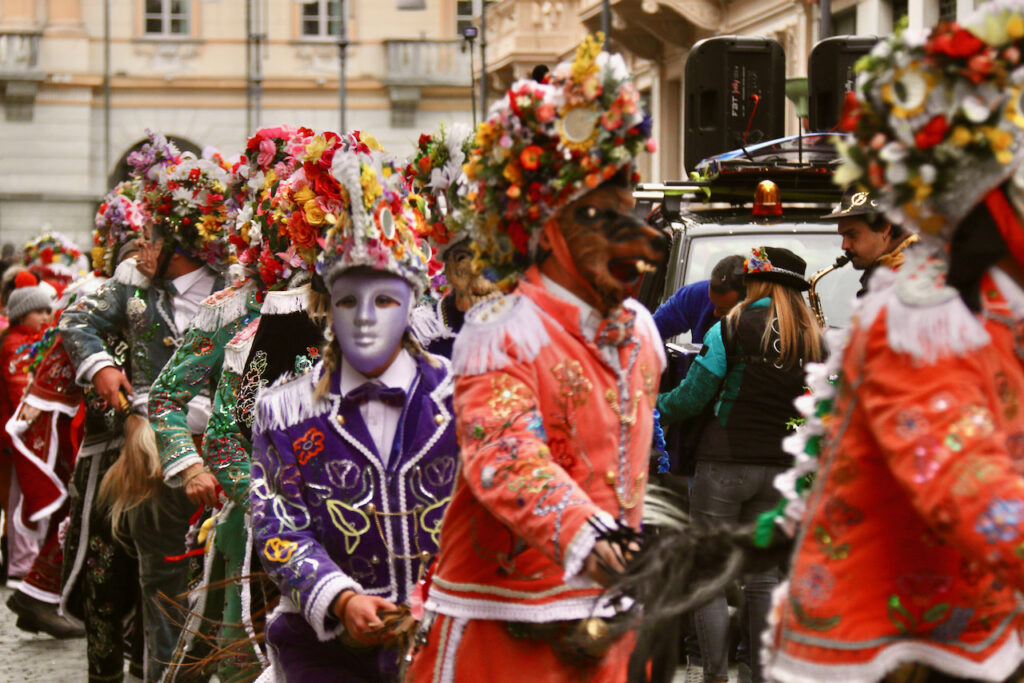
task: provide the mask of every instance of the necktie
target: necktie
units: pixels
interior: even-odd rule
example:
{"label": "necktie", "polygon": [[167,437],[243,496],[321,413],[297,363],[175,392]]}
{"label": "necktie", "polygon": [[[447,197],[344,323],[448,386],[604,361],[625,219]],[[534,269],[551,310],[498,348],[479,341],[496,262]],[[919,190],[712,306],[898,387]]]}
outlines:
{"label": "necktie", "polygon": [[343,403],[352,406],[360,406],[370,401],[376,400],[393,407],[400,407],[404,404],[405,396],[405,391],[400,388],[387,387],[376,383],[366,382],[344,396]]}

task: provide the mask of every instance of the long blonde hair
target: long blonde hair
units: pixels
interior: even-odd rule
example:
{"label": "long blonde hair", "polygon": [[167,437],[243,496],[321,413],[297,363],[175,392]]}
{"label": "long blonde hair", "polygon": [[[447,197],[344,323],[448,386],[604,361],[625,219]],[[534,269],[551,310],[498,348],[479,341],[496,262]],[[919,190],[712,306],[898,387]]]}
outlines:
{"label": "long blonde hair", "polygon": [[745,300],[731,310],[723,324],[736,328],[741,314],[756,301],[766,297],[770,298],[769,315],[762,337],[761,352],[767,356],[772,352],[772,330],[777,329],[779,337],[779,361],[784,368],[791,368],[799,361],[815,362],[823,359],[823,344],[821,331],[811,311],[800,292],[783,284],[765,280],[747,278]]}

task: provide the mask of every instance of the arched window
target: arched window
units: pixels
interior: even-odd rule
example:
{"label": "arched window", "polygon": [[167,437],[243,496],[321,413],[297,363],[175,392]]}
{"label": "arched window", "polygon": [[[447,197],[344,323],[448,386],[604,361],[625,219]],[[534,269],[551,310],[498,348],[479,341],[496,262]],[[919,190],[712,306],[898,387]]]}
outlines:
{"label": "arched window", "polygon": [[[130,175],[131,169],[127,162],[129,155],[140,148],[149,140],[143,139],[137,142],[124,152],[113,169],[108,177],[108,187],[111,188],[118,183],[130,179]],[[182,152],[191,152],[200,157],[202,151],[200,147],[194,143],[186,139],[168,135],[167,140],[172,143]]]}

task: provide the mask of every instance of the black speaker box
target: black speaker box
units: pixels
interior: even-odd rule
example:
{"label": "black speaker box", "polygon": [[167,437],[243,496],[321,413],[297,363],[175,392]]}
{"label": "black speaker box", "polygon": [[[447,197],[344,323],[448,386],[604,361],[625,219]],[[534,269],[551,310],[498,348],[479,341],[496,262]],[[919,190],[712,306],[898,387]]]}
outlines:
{"label": "black speaker box", "polygon": [[855,36],[847,35],[827,38],[814,45],[808,59],[808,104],[809,130],[813,132],[831,131],[837,126],[846,93],[853,90],[855,84],[854,65],[864,55],[868,54],[878,40],[878,36]]}
{"label": "black speaker box", "polygon": [[698,41],[689,52],[685,68],[685,119],[684,166],[692,170],[702,159],[744,146],[755,144],[783,136],[785,129],[785,56],[782,46],[776,40],[760,37],[734,36],[719,36]]}

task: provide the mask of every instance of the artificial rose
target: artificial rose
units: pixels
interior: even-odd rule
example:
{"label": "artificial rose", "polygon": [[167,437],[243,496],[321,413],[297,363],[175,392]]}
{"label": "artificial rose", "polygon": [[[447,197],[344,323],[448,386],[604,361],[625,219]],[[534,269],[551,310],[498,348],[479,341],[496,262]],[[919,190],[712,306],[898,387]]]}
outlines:
{"label": "artificial rose", "polygon": [[305,203],[303,207],[306,220],[311,226],[319,226],[323,224],[325,220],[325,213],[317,204],[316,200],[314,199]]}
{"label": "artificial rose", "polygon": [[259,153],[257,157],[257,163],[260,168],[266,169],[271,165],[277,152],[277,148],[275,142],[269,139],[263,139],[259,144]]}
{"label": "artificial rose", "polygon": [[529,236],[524,229],[521,223],[517,221],[512,221],[508,227],[508,235],[512,242],[515,249],[521,254],[526,255],[529,243]]}
{"label": "artificial rose", "polygon": [[294,211],[291,216],[288,224],[291,240],[297,247],[311,248],[315,245],[318,234],[317,230],[309,224],[306,220],[304,211]]}
{"label": "artificial rose", "polygon": [[530,145],[521,152],[519,157],[522,167],[527,170],[533,171],[539,168],[541,156],[544,150],[538,145]]}
{"label": "artificial rose", "polygon": [[955,24],[951,24],[952,32],[941,33],[933,41],[930,47],[931,51],[940,53],[955,58],[964,58],[975,54],[985,47],[985,43],[968,30],[962,28]]}
{"label": "artificial rose", "polygon": [[336,200],[340,201],[341,197],[340,192],[340,188],[336,180],[328,174],[319,174],[315,177],[314,186],[316,194],[328,200]]}
{"label": "artificial rose", "polygon": [[42,264],[47,265],[53,263],[54,257],[54,250],[50,247],[44,247],[40,252],[40,260]]}
{"label": "artificial rose", "polygon": [[937,115],[930,120],[915,136],[915,143],[918,148],[922,150],[928,149],[940,143],[944,140],[949,129],[949,125],[944,115]]}

